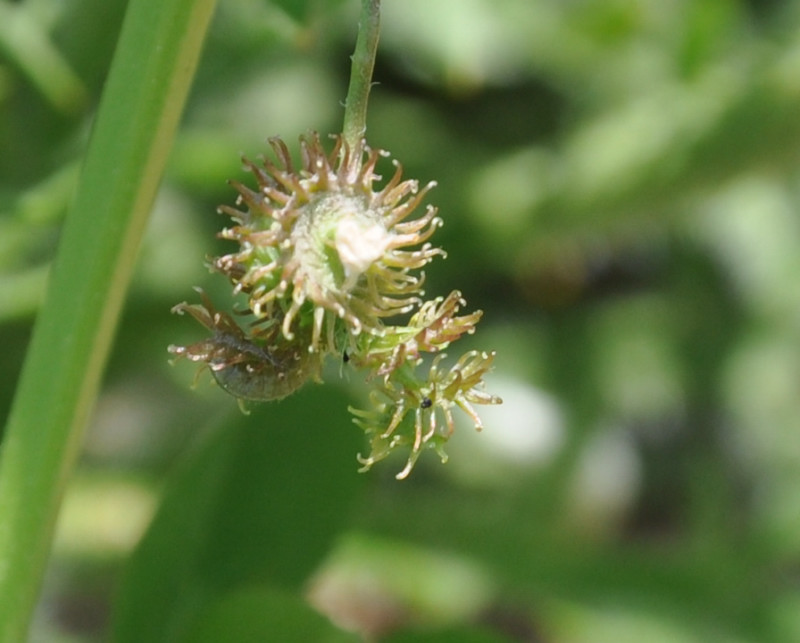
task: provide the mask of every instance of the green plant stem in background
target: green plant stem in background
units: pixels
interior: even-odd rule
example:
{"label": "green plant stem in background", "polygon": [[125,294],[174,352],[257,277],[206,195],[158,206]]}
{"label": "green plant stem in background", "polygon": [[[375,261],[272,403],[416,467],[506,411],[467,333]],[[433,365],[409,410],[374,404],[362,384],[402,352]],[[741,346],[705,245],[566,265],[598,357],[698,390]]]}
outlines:
{"label": "green plant stem in background", "polygon": [[0,0],[0,48],[25,74],[29,80],[55,109],[67,114],[78,111],[86,103],[87,95],[84,85],[41,28],[28,4],[12,4]]}
{"label": "green plant stem in background", "polygon": [[75,199],[66,220],[45,301],[37,321],[7,425],[0,460],[0,643],[23,642],[44,572],[60,499],[80,446],[87,419],[92,408],[145,225],[192,79],[216,0],[131,0],[99,109]]}
{"label": "green plant stem in background", "polygon": [[346,99],[343,129],[343,135],[345,140],[352,149],[364,137],[366,130],[366,119],[368,98],[372,82],[372,77],[380,30],[380,0],[362,0],[362,6],[359,23],[359,29],[352,61],[350,82]]}

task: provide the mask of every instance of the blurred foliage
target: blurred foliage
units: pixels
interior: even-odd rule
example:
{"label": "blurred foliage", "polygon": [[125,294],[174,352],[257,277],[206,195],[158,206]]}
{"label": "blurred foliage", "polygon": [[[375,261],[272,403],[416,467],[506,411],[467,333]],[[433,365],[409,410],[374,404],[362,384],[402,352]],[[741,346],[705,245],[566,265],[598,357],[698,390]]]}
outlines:
{"label": "blurred foliage", "polygon": [[[36,628],[36,641],[124,640],[149,621],[153,634],[137,641],[203,641],[238,624],[243,642],[303,621],[309,640],[353,640],[310,613],[302,595],[340,626],[386,641],[667,642],[800,640],[800,293],[795,282],[800,270],[800,3],[789,0],[384,0],[383,32],[370,111],[369,140],[403,162],[408,176],[440,183],[431,196],[447,223],[438,238],[450,257],[427,270],[431,296],[456,288],[486,313],[474,345],[499,351],[490,385],[507,403],[487,411],[482,435],[462,429],[453,439],[447,466],[425,457],[409,481],[396,483],[392,462],[356,477],[359,431],[349,423],[341,398],[363,396],[358,376],[343,366],[340,392],[309,385],[300,395],[241,417],[234,402],[201,377],[193,391],[191,367],[169,367],[165,345],[195,340],[200,330],[168,313],[198,283],[213,294],[225,286],[203,267],[203,257],[219,249],[217,205],[234,199],[228,178],[244,179],[238,156],[265,153],[267,136],[339,131],[358,2],[223,0],[219,8],[145,246],[82,463],[67,502]],[[0,3],[0,189],[4,204],[0,212],[0,412],[5,417],[124,9],[122,0],[29,0]],[[130,548],[148,524],[152,504],[161,507],[135,553]]]}

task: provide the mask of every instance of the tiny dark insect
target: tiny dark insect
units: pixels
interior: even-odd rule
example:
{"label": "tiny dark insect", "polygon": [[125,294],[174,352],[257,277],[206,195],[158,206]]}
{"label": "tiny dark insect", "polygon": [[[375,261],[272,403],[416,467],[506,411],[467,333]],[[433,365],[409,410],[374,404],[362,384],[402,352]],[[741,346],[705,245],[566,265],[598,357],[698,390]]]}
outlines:
{"label": "tiny dark insect", "polygon": [[426,409],[431,407],[433,403],[431,399],[428,397],[424,397],[421,402],[420,406],[422,409]]}

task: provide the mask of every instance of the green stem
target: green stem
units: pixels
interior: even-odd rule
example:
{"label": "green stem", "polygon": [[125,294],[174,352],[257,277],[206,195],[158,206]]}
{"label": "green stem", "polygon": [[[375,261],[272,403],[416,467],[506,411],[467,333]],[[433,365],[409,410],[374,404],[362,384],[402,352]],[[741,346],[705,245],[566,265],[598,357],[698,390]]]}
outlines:
{"label": "green stem", "polygon": [[85,425],[94,402],[139,245],[187,95],[216,0],[131,0],[93,129],[75,199],[66,218],[46,297],[39,315],[5,431],[0,463],[0,643],[17,643],[24,640],[45,569],[59,503],[82,441]]}
{"label": "green stem", "polygon": [[30,5],[0,1],[0,49],[24,71],[30,81],[55,108],[65,114],[75,113],[87,103],[86,88],[52,42],[35,17]]}
{"label": "green stem", "polygon": [[344,140],[352,148],[358,147],[366,132],[366,118],[368,98],[372,83],[372,77],[380,30],[380,0],[362,0],[362,6],[359,23],[359,30],[352,60],[350,82],[346,99],[343,129]]}

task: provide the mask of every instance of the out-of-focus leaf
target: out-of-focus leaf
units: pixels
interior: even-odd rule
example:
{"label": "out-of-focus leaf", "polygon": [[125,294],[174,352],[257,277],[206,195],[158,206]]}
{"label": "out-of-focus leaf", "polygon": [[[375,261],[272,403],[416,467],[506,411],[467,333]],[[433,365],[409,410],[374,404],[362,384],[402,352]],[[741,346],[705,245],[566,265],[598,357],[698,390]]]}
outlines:
{"label": "out-of-focus leaf", "polygon": [[297,589],[321,560],[350,516],[351,503],[360,483],[355,463],[359,434],[350,424],[345,400],[333,390],[309,385],[304,391],[280,403],[261,406],[210,436],[173,479],[154,522],[133,557],[118,601],[113,630],[116,643],[175,640],[204,608],[207,602],[244,585],[255,586],[263,583]]}
{"label": "out-of-focus leaf", "polygon": [[405,0],[405,2],[387,2],[384,7],[383,36],[387,51],[402,52],[403,63],[413,75],[458,93],[468,93],[486,85],[493,85],[517,76],[525,62],[531,42],[536,41],[540,18],[548,14],[542,3],[492,2],[485,0],[454,0],[431,3],[424,0]]}
{"label": "out-of-focus leaf", "polygon": [[81,110],[87,99],[86,89],[78,76],[51,41],[48,34],[44,33],[41,24],[27,6],[3,2],[0,6],[0,52],[12,59],[30,81],[54,109],[67,115],[73,115]]}
{"label": "out-of-focus leaf", "polygon": [[404,631],[385,639],[385,643],[510,643],[515,640],[498,633],[481,628],[460,627],[432,632],[428,631]]}
{"label": "out-of-focus leaf", "polygon": [[[265,5],[264,10],[276,15],[283,14],[284,20],[289,19],[295,21],[298,25],[311,23],[321,15],[327,15],[336,10],[343,4],[349,4],[354,9],[353,16],[357,11],[357,4],[346,0],[269,0],[261,4]],[[239,3],[244,5],[253,4],[247,0]],[[355,34],[355,23],[353,27]]]}
{"label": "out-of-focus leaf", "polygon": [[127,0],[74,0],[63,5],[63,10],[54,28],[56,40],[64,50],[65,55],[75,67],[84,82],[93,90],[99,90],[106,75],[127,4]]}
{"label": "out-of-focus leaf", "polygon": [[209,607],[198,620],[187,636],[181,639],[181,643],[218,643],[225,641],[240,643],[263,643],[269,641],[299,643],[355,643],[360,639],[354,635],[338,630],[327,620],[308,606],[305,601],[293,594],[273,589],[248,589],[226,596]]}

